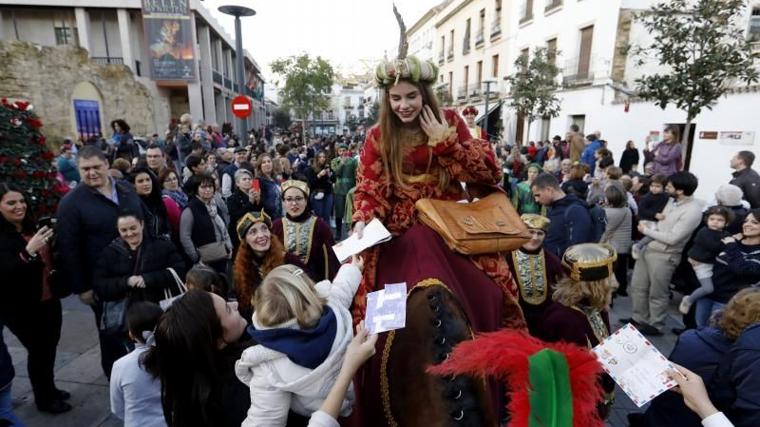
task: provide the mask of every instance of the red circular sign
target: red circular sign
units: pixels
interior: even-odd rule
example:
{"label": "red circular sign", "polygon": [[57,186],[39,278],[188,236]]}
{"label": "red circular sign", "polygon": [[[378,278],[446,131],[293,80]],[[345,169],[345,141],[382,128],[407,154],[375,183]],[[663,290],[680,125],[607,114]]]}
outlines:
{"label": "red circular sign", "polygon": [[250,100],[245,96],[240,95],[236,97],[232,100],[232,113],[237,117],[242,119],[247,118],[251,114],[252,110],[252,104]]}

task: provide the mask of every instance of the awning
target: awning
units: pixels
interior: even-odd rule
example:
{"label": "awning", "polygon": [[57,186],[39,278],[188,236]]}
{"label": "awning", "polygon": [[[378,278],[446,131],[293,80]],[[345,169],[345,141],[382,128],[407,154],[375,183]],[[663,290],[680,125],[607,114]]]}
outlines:
{"label": "awning", "polygon": [[[482,127],[485,116],[485,104],[480,104],[475,106],[480,112],[476,119],[476,124]],[[489,109],[488,114],[492,113],[502,105],[503,101],[499,100],[494,100],[493,103],[489,102]]]}

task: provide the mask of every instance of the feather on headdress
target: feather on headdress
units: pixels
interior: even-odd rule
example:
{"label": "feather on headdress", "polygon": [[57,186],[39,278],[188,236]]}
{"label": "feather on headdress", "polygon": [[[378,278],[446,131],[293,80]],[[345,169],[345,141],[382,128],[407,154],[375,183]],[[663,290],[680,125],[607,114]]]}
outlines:
{"label": "feather on headdress", "polygon": [[378,86],[383,87],[393,86],[398,83],[400,79],[409,80],[414,82],[431,83],[436,82],[438,71],[437,65],[430,61],[422,61],[413,56],[407,56],[408,48],[408,43],[406,35],[406,27],[403,20],[394,3],[393,10],[399,25],[400,35],[398,55],[396,59],[392,60],[385,59],[378,64],[375,71],[375,76]]}

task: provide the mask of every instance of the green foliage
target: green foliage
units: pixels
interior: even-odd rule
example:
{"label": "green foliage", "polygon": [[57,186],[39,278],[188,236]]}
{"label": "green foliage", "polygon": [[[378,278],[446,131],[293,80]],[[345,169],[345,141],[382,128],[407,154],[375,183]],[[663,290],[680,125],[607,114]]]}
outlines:
{"label": "green foliage", "polygon": [[746,6],[744,0],[666,0],[635,16],[654,37],[652,44],[644,46],[635,46],[631,51],[636,55],[638,64],[642,65],[653,56],[658,63],[665,67],[665,71],[643,76],[636,80],[638,95],[645,99],[650,100],[663,109],[672,104],[687,114],[687,124],[691,122],[704,108],[711,109],[726,92],[737,83],[751,84],[758,81],[758,72],[753,63],[757,55],[753,54],[750,44],[746,39],[740,17]]}
{"label": "green foliage", "polygon": [[528,120],[528,129],[530,128],[530,124],[538,118],[547,117],[558,117],[560,110],[560,100],[555,93],[558,88],[557,79],[559,69],[550,58],[546,48],[537,48],[534,53],[532,58],[526,55],[520,55],[514,63],[517,72],[507,77],[511,90],[511,96],[508,105]]}
{"label": "green foliage", "polygon": [[329,62],[321,57],[311,58],[307,53],[276,60],[271,64],[272,72],[284,79],[284,86],[280,92],[283,108],[294,111],[299,118],[306,119],[310,113],[316,115],[330,107],[330,93],[335,77],[333,69]]}
{"label": "green foliage", "polygon": [[11,183],[19,187],[23,190],[30,208],[36,217],[53,214],[57,208],[57,204],[62,194],[62,188],[56,185],[56,171],[52,164],[55,155],[46,147],[45,137],[40,133],[41,122],[33,111],[30,104],[22,101],[11,103],[3,98],[0,102],[0,182]]}
{"label": "green foliage", "polygon": [[369,112],[365,119],[363,123],[367,129],[377,123],[379,116],[380,103],[376,100],[370,107]]}
{"label": "green foliage", "polygon": [[451,106],[453,103],[453,99],[451,95],[447,89],[447,86],[443,85],[439,85],[436,89],[436,96],[441,106]]}
{"label": "green foliage", "polygon": [[273,112],[273,124],[277,127],[283,129],[288,129],[290,126],[292,121],[290,116],[290,112],[286,109],[282,108],[279,108]]}

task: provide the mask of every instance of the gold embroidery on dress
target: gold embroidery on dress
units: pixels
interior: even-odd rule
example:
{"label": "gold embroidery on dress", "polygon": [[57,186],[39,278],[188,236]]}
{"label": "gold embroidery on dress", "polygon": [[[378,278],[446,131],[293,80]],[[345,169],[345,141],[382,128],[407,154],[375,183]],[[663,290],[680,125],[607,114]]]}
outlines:
{"label": "gold embroidery on dress", "polygon": [[[609,332],[603,320],[600,309],[585,306],[575,305],[572,308],[584,314],[598,343],[600,343],[609,336]],[[589,347],[592,347],[589,341]]]}
{"label": "gold embroidery on dress", "polygon": [[296,255],[305,263],[309,260],[312,247],[312,242],[317,218],[312,216],[302,223],[292,221],[287,218],[283,218],[283,230],[286,250]]}
{"label": "gold embroidery on dress", "polygon": [[527,254],[519,250],[516,250],[512,252],[512,258],[515,269],[515,275],[517,279],[520,294],[525,302],[532,305],[538,305],[542,303],[546,300],[548,287],[544,252],[542,250],[536,255]]}

